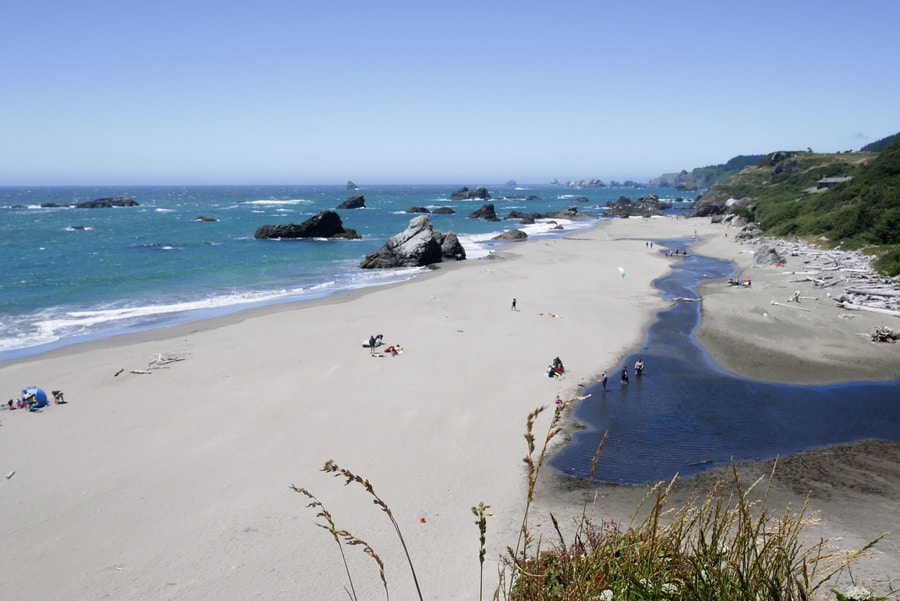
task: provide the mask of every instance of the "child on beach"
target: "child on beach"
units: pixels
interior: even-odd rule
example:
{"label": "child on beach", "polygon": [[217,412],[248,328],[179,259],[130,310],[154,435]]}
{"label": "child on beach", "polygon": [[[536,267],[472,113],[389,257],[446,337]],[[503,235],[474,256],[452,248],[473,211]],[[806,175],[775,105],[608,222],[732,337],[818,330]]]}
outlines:
{"label": "child on beach", "polygon": [[621,377],[621,383],[624,384],[628,384],[629,380],[629,376],[627,368],[627,366],[623,366]]}

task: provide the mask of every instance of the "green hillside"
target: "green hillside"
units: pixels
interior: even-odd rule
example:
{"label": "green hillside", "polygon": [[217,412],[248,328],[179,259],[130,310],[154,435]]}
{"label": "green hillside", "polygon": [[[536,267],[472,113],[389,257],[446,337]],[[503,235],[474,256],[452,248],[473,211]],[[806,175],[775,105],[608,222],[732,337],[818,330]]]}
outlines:
{"label": "green hillside", "polygon": [[813,238],[818,243],[833,247],[864,248],[879,256],[878,268],[885,274],[900,275],[900,138],[896,140],[882,153],[866,152],[826,154],[795,151],[771,153],[752,167],[748,167],[722,184],[715,186],[702,195],[703,201],[721,203],[728,198],[751,198],[752,210],[736,209],[747,213],[747,217],[757,222],[768,236]]}

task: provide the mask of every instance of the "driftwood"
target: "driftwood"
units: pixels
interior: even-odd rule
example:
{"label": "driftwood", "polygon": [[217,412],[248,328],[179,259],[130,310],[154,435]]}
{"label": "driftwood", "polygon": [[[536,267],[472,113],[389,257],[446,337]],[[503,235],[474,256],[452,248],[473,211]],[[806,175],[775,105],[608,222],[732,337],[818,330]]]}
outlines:
{"label": "driftwood", "polygon": [[895,332],[890,328],[886,326],[879,327],[876,327],[871,337],[872,341],[893,343],[900,339],[900,332]]}
{"label": "driftwood", "polygon": [[849,287],[845,290],[849,294],[855,294],[871,296],[892,297],[900,297],[900,290],[894,289],[880,289],[866,288]]}
{"label": "driftwood", "polygon": [[[792,242],[767,240],[768,245],[774,244],[781,255],[800,257],[804,267],[785,275],[795,276],[789,282],[810,282],[812,287],[830,290],[839,285],[844,286],[844,291],[829,292],[825,295],[833,299],[837,307],[855,311],[867,311],[900,318],[900,279],[884,277],[873,270],[871,266],[872,257],[858,251],[826,250],[798,241]],[[793,304],[810,297],[801,296],[797,290],[788,301]]]}
{"label": "driftwood", "polygon": [[772,305],[790,308],[798,309],[804,311],[809,312],[809,309],[802,307],[794,305],[790,305],[777,302],[773,300],[769,302]]}
{"label": "driftwood", "polygon": [[838,302],[837,306],[844,309],[850,310],[867,311],[896,317],[900,317],[900,311],[888,309],[857,304],[846,302]]}

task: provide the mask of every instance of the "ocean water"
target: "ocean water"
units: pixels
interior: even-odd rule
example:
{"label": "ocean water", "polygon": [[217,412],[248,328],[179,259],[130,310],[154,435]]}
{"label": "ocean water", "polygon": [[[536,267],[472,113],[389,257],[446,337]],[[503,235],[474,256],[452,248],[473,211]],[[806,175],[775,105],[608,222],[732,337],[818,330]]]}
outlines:
{"label": "ocean water", "polygon": [[[362,186],[357,192],[342,186],[200,186],[0,187],[0,361],[30,356],[70,344],[219,315],[261,305],[314,299],[357,288],[381,285],[415,277],[422,269],[364,270],[357,268],[364,255],[380,248],[387,238],[405,229],[413,215],[405,211],[412,207],[451,207],[455,215],[429,215],[434,227],[441,232],[456,231],[471,260],[487,255],[498,243],[489,240],[496,234],[512,228],[524,229],[531,238],[563,235],[551,222],[521,227],[517,219],[492,223],[466,217],[486,202],[493,202],[500,218],[512,211],[547,212],[578,206],[580,211],[602,219],[602,204],[623,195],[633,198],[653,192],[663,199],[676,200],[675,190],[579,189],[551,185],[487,186],[493,200],[449,201],[449,196],[459,185]],[[301,223],[321,210],[334,209],[355,192],[365,194],[366,208],[338,211],[345,227],[357,230],[362,240],[254,240],[254,231],[263,224]],[[105,209],[41,208],[48,203],[63,205],[126,194],[141,206]],[[595,224],[591,221],[562,222],[565,233]],[[196,220],[200,216],[215,218],[215,222]]]}

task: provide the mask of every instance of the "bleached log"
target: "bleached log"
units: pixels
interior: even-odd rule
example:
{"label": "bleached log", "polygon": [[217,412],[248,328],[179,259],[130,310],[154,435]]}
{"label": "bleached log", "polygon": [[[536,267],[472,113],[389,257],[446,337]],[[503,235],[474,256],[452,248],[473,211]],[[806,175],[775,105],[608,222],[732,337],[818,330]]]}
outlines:
{"label": "bleached log", "polygon": [[794,305],[789,305],[777,302],[775,300],[771,300],[769,304],[773,305],[790,308],[798,309],[804,311],[809,312],[809,309]]}
{"label": "bleached log", "polygon": [[900,290],[896,289],[878,289],[868,288],[848,287],[845,292],[852,294],[858,294],[871,296],[900,297]]}
{"label": "bleached log", "polygon": [[836,306],[849,310],[853,310],[866,311],[898,317],[900,317],[900,311],[885,309],[852,303],[846,302],[839,302]]}

